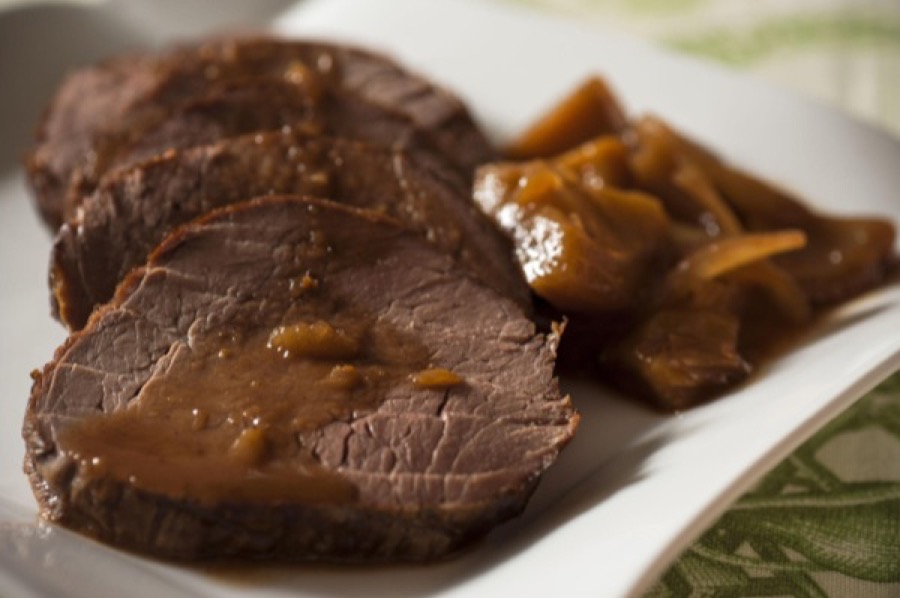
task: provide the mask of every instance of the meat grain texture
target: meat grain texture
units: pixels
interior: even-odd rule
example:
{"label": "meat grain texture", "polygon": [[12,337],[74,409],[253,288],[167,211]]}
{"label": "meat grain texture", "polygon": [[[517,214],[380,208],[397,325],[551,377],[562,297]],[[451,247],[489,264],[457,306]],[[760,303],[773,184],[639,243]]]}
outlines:
{"label": "meat grain texture", "polygon": [[45,518],[120,547],[177,560],[237,558],[343,562],[430,561],[455,553],[522,510],[542,474],[574,434],[579,417],[553,377],[558,333],[539,333],[530,319],[530,293],[511,259],[511,246],[470,201],[471,174],[495,153],[457,97],[375,53],[326,43],[263,38],[216,39],[167,51],[124,56],[72,73],[49,104],[27,165],[39,212],[57,232],[49,271],[55,312],[73,332],[35,379],[24,422],[25,469]]}
{"label": "meat grain texture", "polygon": [[[452,257],[385,217],[326,201],[277,196],[218,210],[176,231],[153,253],[148,264],[129,275],[111,302],[94,314],[84,329],[72,335],[36,379],[25,419],[26,469],[45,517],[118,546],[178,559],[238,557],[341,561],[428,561],[451,554],[522,510],[538,479],[574,433],[578,419],[569,398],[561,396],[553,372],[557,335],[538,333],[518,305],[478,281]],[[302,471],[312,462],[319,474],[349,484],[350,492],[298,495],[278,489],[252,497],[253,474],[228,494],[208,496],[176,481],[189,476],[181,459],[168,460],[165,447],[156,447],[171,480],[162,484],[138,470],[123,478],[112,456],[80,451],[72,431],[105,417],[140,409],[148,394],[181,368],[212,359],[226,330],[230,338],[247,339],[257,333],[311,317],[332,321],[348,311],[363,315],[371,330],[392,330],[413,344],[406,353],[391,352],[372,331],[357,364],[412,371],[425,367],[449,368],[465,382],[445,388],[419,388],[403,375],[395,376],[377,401],[336,415],[311,428],[272,428],[288,435],[271,461],[248,467],[265,481],[266,471]],[[138,419],[129,437],[166,439],[166,427],[178,428],[179,411],[190,410],[190,402],[169,407],[166,417]],[[302,406],[308,382],[295,381],[296,405]],[[317,281],[301,294],[290,292],[298,279]],[[252,345],[237,341],[235,357]],[[148,449],[136,439],[135,453]]]}
{"label": "meat grain texture", "polygon": [[48,107],[38,129],[37,142],[27,161],[28,176],[41,216],[52,229],[76,214],[82,198],[94,189],[104,174],[170,149],[214,142],[220,138],[293,124],[397,146],[431,145],[443,153],[452,164],[468,177],[476,166],[494,157],[493,151],[462,103],[450,93],[380,55],[360,49],[322,42],[290,41],[261,37],[257,38],[220,38],[177,48],[160,54],[140,53],[116,57],[98,65],[75,71],[65,80]]}
{"label": "meat grain texture", "polygon": [[449,166],[440,154],[422,147],[415,151],[294,131],[278,131],[225,139],[209,145],[171,151],[105,177],[94,192],[83,199],[79,213],[59,229],[52,254],[50,274],[54,312],[72,330],[82,327],[93,308],[109,300],[120,280],[133,268],[143,264],[154,247],[174,228],[214,208],[270,193],[295,193],[326,197],[346,204],[373,209],[396,218],[462,261],[485,283],[526,306],[530,303],[529,290],[517,268],[510,264],[511,245],[472,204],[468,180]]}

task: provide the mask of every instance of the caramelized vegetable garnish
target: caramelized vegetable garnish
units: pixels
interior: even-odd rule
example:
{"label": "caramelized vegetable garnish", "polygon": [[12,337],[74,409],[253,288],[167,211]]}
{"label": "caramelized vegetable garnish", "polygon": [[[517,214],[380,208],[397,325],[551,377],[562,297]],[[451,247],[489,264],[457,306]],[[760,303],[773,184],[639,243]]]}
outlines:
{"label": "caramelized vegetable garnish", "polygon": [[509,158],[518,160],[542,157],[560,153],[591,139],[604,135],[621,133],[627,125],[627,118],[617,99],[607,84],[602,79],[595,77],[586,81],[531,127],[506,149],[506,154]]}
{"label": "caramelized vegetable garnish", "polygon": [[670,409],[684,409],[702,401],[745,378],[753,368],[741,355],[738,348],[740,328],[740,320],[730,313],[713,309],[685,308],[667,308],[650,314],[641,322],[622,341],[615,343],[603,357],[607,378],[631,390],[651,397],[660,405]]}
{"label": "caramelized vegetable garnish", "polygon": [[738,233],[743,229],[734,212],[721,196],[706,173],[681,150],[677,137],[662,123],[656,119],[645,118],[638,121],[632,130],[636,150],[632,154],[631,164],[638,186],[658,196],[674,218],[699,225],[711,237]]}
{"label": "caramelized vegetable garnish", "polygon": [[551,316],[569,318],[569,329],[562,342],[561,357],[590,367],[592,373],[647,396],[663,407],[681,409],[715,396],[744,379],[760,359],[811,318],[816,307],[842,301],[882,282],[894,260],[894,226],[886,220],[821,216],[790,195],[734,168],[653,116],[629,122],[610,89],[601,79],[591,78],[509,147],[508,157],[530,161],[487,164],[477,171],[474,199],[512,239],[521,268],[534,292],[548,303]]}
{"label": "caramelized vegetable garnish", "polygon": [[[825,305],[843,301],[879,283],[884,277],[894,258],[895,229],[891,223],[877,218],[837,217],[818,214],[788,193],[725,164],[704,148],[682,136],[674,135],[679,151],[699,167],[718,189],[749,231],[767,231],[792,228],[803,230],[809,240],[802,250],[780,257],[776,261],[794,277],[813,303]],[[655,127],[665,126],[656,121]]]}
{"label": "caramelized vegetable garnish", "polygon": [[310,323],[302,322],[286,326],[279,326],[272,331],[269,337],[268,346],[287,357],[302,357],[316,359],[343,359],[354,357],[360,349],[359,340],[326,322],[322,321],[317,321]]}
{"label": "caramelized vegetable garnish", "polygon": [[464,379],[454,372],[445,368],[429,368],[410,375],[411,382],[421,388],[446,388],[459,385],[463,383]]}
{"label": "caramelized vegetable garnish", "polygon": [[642,193],[601,186],[597,187],[586,185],[564,166],[553,162],[537,162],[498,164],[482,169],[476,177],[475,199],[515,241],[516,255],[528,282],[536,293],[560,309],[584,312],[621,309],[631,302],[646,272],[665,243],[668,220],[662,208],[655,199]]}
{"label": "caramelized vegetable garnish", "polygon": [[805,245],[805,235],[802,231],[787,230],[781,232],[738,235],[709,243],[682,260],[673,270],[669,277],[671,283],[688,279],[712,279],[746,265],[786,251],[797,250]]}

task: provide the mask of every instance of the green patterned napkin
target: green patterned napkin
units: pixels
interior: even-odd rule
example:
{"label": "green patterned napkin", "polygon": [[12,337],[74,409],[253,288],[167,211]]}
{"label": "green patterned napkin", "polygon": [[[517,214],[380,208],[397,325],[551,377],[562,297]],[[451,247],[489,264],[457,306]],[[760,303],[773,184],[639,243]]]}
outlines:
{"label": "green patterned napkin", "polygon": [[655,597],[698,596],[900,597],[900,373],[896,373],[808,441],[758,483],[688,549],[647,595]]}
{"label": "green patterned napkin", "polygon": [[[898,372],[826,427],[775,468],[683,553],[647,594],[653,597],[734,597],[767,596],[883,598],[900,596],[900,376]],[[730,65],[815,97],[900,136],[900,0],[507,0],[650,38],[670,48]]]}

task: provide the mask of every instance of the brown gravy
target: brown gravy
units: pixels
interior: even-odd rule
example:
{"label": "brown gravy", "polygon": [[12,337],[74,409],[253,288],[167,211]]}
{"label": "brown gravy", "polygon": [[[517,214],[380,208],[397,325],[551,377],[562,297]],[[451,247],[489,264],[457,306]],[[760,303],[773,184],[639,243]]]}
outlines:
{"label": "brown gravy", "polygon": [[[296,322],[255,333],[244,339],[229,337],[177,345],[157,365],[157,372],[127,407],[107,414],[83,419],[58,431],[60,449],[77,458],[87,479],[110,476],[147,491],[214,504],[221,502],[338,502],[354,500],[357,489],[338,473],[323,468],[299,439],[302,434],[377,408],[390,387],[409,385],[411,394],[427,391],[412,380],[429,365],[427,352],[417,343],[387,324],[368,318],[341,316],[344,325],[315,320]],[[302,352],[288,350],[286,345],[303,346]]]}

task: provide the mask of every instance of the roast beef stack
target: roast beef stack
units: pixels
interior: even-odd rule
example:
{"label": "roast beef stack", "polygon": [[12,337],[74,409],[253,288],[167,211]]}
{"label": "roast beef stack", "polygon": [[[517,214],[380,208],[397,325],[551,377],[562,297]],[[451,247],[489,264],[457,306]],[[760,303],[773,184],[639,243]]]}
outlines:
{"label": "roast beef stack", "polygon": [[455,553],[522,510],[540,477],[574,433],[579,418],[553,376],[558,330],[538,331],[530,319],[530,296],[507,243],[471,202],[471,172],[495,153],[458,98],[380,55],[342,45],[261,37],[220,38],[158,52],[132,53],[74,72],[64,81],[45,112],[27,167],[37,206],[48,226],[57,231],[50,262],[52,311],[72,333],[41,372],[36,372],[23,430],[26,446],[25,468],[44,517],[111,544],[169,559],[237,558],[349,562],[430,561]]}

